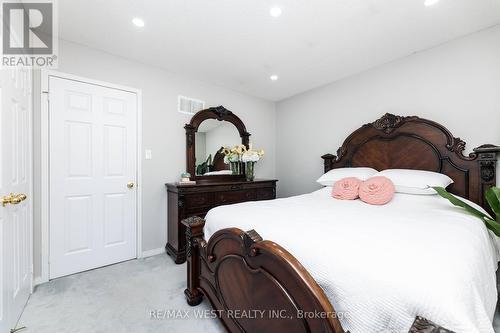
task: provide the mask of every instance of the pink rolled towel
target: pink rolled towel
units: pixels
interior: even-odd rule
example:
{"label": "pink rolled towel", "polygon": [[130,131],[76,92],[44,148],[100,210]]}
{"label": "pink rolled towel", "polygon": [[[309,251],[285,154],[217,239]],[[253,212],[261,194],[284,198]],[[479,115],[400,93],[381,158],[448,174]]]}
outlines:
{"label": "pink rolled towel", "polygon": [[361,200],[369,204],[376,205],[383,205],[391,201],[395,191],[395,188],[393,183],[389,178],[381,176],[376,176],[371,178],[370,178],[362,183],[359,190],[359,196]]}
{"label": "pink rolled towel", "polygon": [[348,177],[339,180],[335,182],[332,191],[332,197],[343,200],[353,200],[358,198],[359,194],[359,189],[362,182],[360,179],[353,177]]}

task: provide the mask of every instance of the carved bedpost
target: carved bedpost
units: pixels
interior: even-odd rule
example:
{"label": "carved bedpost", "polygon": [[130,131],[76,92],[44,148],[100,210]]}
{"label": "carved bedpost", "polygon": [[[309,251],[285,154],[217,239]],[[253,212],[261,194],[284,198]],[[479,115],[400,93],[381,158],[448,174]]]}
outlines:
{"label": "carved bedpost", "polygon": [[184,292],[189,305],[195,306],[201,303],[203,296],[199,289],[200,264],[200,248],[206,245],[204,238],[203,228],[205,224],[205,220],[199,217],[191,217],[182,221],[182,224],[186,226],[186,232],[187,242],[186,246],[187,268],[187,288]]}
{"label": "carved bedpost", "polygon": [[331,154],[326,154],[320,157],[323,159],[324,159],[324,171],[325,173],[331,170],[333,166],[333,162],[338,158],[335,155]]}
{"label": "carved bedpost", "polygon": [[251,230],[246,232],[242,232],[240,235],[241,239],[242,238],[245,250],[245,253],[250,256],[254,256],[258,253],[256,249],[252,249],[252,245],[253,245],[258,242],[263,241],[262,237],[254,230],[253,229]]}
{"label": "carved bedpost", "polygon": [[496,173],[497,153],[500,152],[500,147],[491,144],[487,144],[476,148],[473,150],[478,156],[477,160],[479,164],[480,174],[480,185],[481,197],[480,195],[481,204],[484,208],[485,198],[484,193],[491,187],[496,185]]}

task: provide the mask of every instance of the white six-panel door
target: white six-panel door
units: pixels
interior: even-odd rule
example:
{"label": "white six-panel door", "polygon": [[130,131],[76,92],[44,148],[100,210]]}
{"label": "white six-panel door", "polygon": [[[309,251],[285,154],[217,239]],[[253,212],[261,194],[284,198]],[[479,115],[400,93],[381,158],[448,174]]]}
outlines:
{"label": "white six-panel door", "polygon": [[131,92],[73,80],[50,76],[49,81],[49,132],[50,206],[49,210],[50,224],[49,274],[51,279],[62,276],[134,258],[136,258],[136,241],[137,229],[136,218],[137,200],[136,193],[137,159],[137,94]]}
{"label": "white six-panel door", "polygon": [[31,128],[31,121],[32,117],[31,104],[32,77],[31,70],[22,68],[0,69],[0,76],[0,197],[1,201],[0,206],[0,292],[1,296],[0,311],[0,332],[4,333],[15,327],[31,291],[32,244],[32,228],[31,167],[32,163],[31,146],[32,139]]}

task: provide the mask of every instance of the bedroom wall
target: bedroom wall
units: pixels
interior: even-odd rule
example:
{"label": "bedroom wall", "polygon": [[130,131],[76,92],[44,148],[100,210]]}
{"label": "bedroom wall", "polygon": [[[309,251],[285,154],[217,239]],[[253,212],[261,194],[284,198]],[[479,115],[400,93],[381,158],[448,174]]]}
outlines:
{"label": "bedroom wall", "polygon": [[308,192],[320,187],[314,182],[322,173],[323,167],[321,155],[336,152],[348,134],[362,125],[375,120],[387,112],[402,115],[416,115],[442,123],[455,135],[467,142],[467,151],[484,143],[500,144],[500,25],[492,28],[464,37],[371,70],[301,94],[277,103],[277,174],[280,184],[278,195],[282,197]]}
{"label": "bedroom wall", "polygon": [[[164,183],[178,181],[181,172],[185,171],[185,135],[184,124],[190,121],[191,116],[177,112],[177,95],[183,95],[206,101],[206,107],[222,105],[236,113],[243,121],[251,134],[251,140],[256,146],[265,148],[269,153],[256,168],[256,176],[263,178],[275,178],[275,107],[274,103],[242,94],[234,91],[170,73],[158,68],[131,61],[93,49],[65,41],[59,41],[59,71],[90,78],[142,89],[143,99],[143,175],[142,183],[143,225],[143,251],[162,249],[166,242],[166,194]],[[40,271],[40,241],[39,200],[35,204],[34,257],[36,278]],[[39,111],[35,110],[35,180],[40,180],[39,151]],[[144,149],[152,149],[153,160],[144,160]],[[39,183],[35,183],[35,191],[39,190]],[[39,100],[33,103],[39,107]]]}

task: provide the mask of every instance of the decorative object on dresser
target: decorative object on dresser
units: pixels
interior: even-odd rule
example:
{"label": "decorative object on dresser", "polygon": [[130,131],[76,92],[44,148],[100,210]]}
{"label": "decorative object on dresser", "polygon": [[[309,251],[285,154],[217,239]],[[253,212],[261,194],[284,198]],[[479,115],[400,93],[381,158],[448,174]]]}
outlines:
{"label": "decorative object on dresser", "polygon": [[255,163],[259,161],[264,155],[264,150],[255,150],[252,148],[252,144],[249,144],[249,148],[242,144],[232,148],[226,147],[222,149],[224,155],[224,162],[229,165],[233,175],[241,174],[242,169],[241,165],[245,165],[245,175],[247,181],[254,181],[254,167]]}
{"label": "decorative object on dresser", "polygon": [[190,179],[191,175],[190,174],[185,172],[181,174],[181,178],[179,182],[181,184],[196,184],[196,181],[194,181]]}
{"label": "decorative object on dresser", "polygon": [[246,150],[246,145],[240,144],[231,148],[229,147],[225,147],[221,150],[224,156],[224,163],[229,165],[231,171],[233,175],[241,175],[243,170],[241,157]]}
{"label": "decorative object on dresser", "polygon": [[255,150],[253,149],[251,143],[249,149],[245,151],[242,155],[241,159],[244,164],[245,162],[246,173],[246,177],[247,181],[253,181],[254,179],[254,169],[255,163],[257,163],[264,155],[264,151],[263,149],[259,149]]}
{"label": "decorative object on dresser", "polygon": [[181,178],[180,182],[185,182],[190,180],[191,174],[190,174],[186,172],[185,172],[181,174]]}
{"label": "decorative object on dresser", "polygon": [[[186,133],[186,162],[187,171],[193,184],[183,182],[166,184],[168,205],[168,241],[166,245],[166,252],[179,264],[186,260],[186,231],[185,226],[181,224],[182,220],[191,216],[204,216],[210,209],[218,206],[243,202],[274,199],[276,195],[276,180],[261,180],[247,181],[245,175],[245,166],[239,161],[238,171],[233,174],[224,162],[223,147],[236,145],[237,150],[242,154],[249,149],[249,135],[242,120],[233,113],[223,107],[219,106],[200,111],[193,116],[189,124],[185,125]],[[211,162],[210,155],[215,156]],[[199,135],[201,128],[203,135]],[[237,140],[242,140],[238,144]]]}
{"label": "decorative object on dresser", "polygon": [[[214,232],[209,240],[205,238],[204,230],[205,220],[199,217],[192,217],[181,221],[187,229],[187,287],[185,294],[188,304],[193,306],[201,303],[203,296],[207,297],[214,308],[221,313],[220,319],[229,332],[283,332],[294,333],[317,332],[344,333],[338,314],[322,288],[292,254],[270,240],[263,240],[255,230],[245,232],[232,225]],[[364,125],[347,137],[336,156],[331,154],[323,155],[325,172],[338,168],[353,167],[369,167],[377,170],[394,169],[412,169],[439,172],[452,178],[454,183],[447,188],[450,192],[461,196],[487,209],[484,193],[496,183],[496,155],[500,148],[492,145],[483,145],[467,156],[463,154],[465,143],[451,134],[445,127],[435,122],[417,117],[404,117],[387,114],[374,122]],[[282,309],[287,313],[287,317],[258,317],[253,319],[239,318],[228,315],[229,310],[247,311],[253,309]],[[407,324],[411,333],[450,331],[422,317],[416,317],[415,322]],[[318,231],[312,238],[300,237],[303,247],[335,243],[335,235]],[[282,207],[282,202],[267,213],[277,217]],[[303,313],[319,313],[323,315],[310,317],[298,316],[299,310]],[[282,237],[294,226],[291,220],[292,227],[283,226]],[[311,210],[308,215],[312,219],[321,212]],[[429,199],[429,196],[413,196],[419,200]],[[383,320],[393,317],[396,313],[387,313]],[[417,262],[414,270],[419,270],[423,263]],[[349,257],[349,251],[335,254]],[[302,255],[310,257],[310,252],[304,251]],[[317,256],[325,256],[324,248]],[[342,216],[332,216],[332,223],[338,218]],[[247,211],[245,223],[250,219]],[[234,216],[235,224],[239,217]],[[331,260],[327,255],[324,260]]]}

